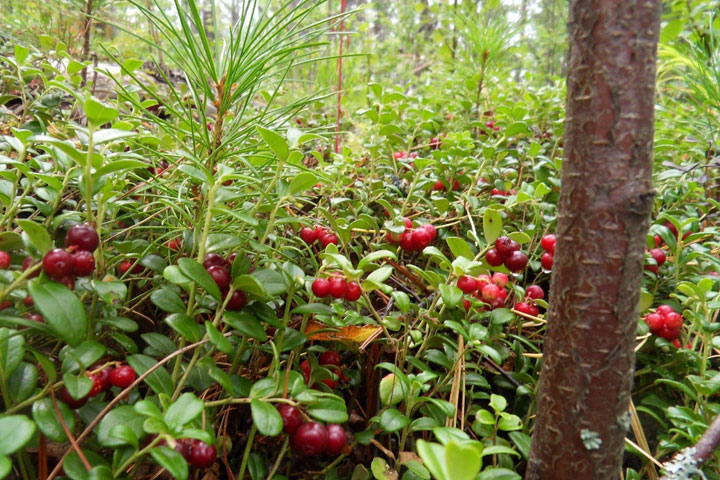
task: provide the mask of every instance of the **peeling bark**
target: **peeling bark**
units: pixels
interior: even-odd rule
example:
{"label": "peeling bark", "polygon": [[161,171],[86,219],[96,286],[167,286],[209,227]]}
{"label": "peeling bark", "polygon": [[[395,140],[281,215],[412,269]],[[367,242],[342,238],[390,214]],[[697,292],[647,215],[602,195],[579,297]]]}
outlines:
{"label": "peeling bark", "polygon": [[662,0],[570,0],[568,26],[570,42],[562,187],[558,209],[557,240],[550,299],[549,320],[538,393],[538,410],[526,480],[550,479],[597,480],[618,478],[627,427],[634,361],[634,349],[645,242],[654,194],[651,183],[654,100],[657,50]]}

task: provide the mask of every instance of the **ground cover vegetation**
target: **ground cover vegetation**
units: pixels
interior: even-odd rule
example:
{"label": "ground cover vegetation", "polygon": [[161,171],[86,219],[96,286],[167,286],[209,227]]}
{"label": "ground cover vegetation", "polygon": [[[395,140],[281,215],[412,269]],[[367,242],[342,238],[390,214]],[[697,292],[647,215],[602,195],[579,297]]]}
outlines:
{"label": "ground cover vegetation", "polygon": [[[165,478],[448,480],[519,480],[526,472],[539,399],[537,395],[553,272],[564,147],[568,3],[554,0],[422,2],[359,1],[53,0],[47,2],[8,0],[0,10],[0,478],[138,479]],[[688,454],[720,412],[719,233],[720,22],[713,1],[664,1],[659,47],[653,164],[654,195],[638,309],[632,394],[621,479],[720,477],[719,455],[679,472],[662,463]],[[571,248],[594,252],[602,241],[593,236]],[[588,450],[603,448],[591,430],[581,439]]]}

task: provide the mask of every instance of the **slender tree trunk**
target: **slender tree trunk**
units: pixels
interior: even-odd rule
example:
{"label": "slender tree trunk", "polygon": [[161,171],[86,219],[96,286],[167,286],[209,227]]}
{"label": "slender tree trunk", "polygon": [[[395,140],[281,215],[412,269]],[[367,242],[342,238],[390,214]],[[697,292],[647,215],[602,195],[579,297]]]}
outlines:
{"label": "slender tree trunk", "polygon": [[[92,0],[87,0],[84,12],[85,14],[84,22],[83,43],[83,53],[82,51],[83,58],[86,62],[90,57],[90,44],[92,25]],[[81,71],[82,85],[84,86],[87,82],[87,66]]]}
{"label": "slender tree trunk", "polygon": [[627,428],[634,361],[634,350],[645,241],[654,194],[651,181],[654,102],[657,48],[662,0],[571,0],[568,24],[570,46],[562,186],[558,210],[557,241],[551,289],[548,329],[538,392],[538,409],[526,480],[599,480],[618,479]]}

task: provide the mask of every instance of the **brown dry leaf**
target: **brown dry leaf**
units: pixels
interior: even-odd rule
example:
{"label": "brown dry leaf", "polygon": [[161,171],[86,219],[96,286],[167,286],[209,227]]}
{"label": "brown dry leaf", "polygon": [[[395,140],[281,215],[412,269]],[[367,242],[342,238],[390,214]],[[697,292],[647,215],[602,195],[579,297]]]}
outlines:
{"label": "brown dry leaf", "polygon": [[423,463],[422,459],[418,455],[413,452],[407,451],[403,451],[399,453],[398,459],[400,464],[405,464],[411,461],[415,461],[422,465]]}
{"label": "brown dry leaf", "polygon": [[358,326],[348,326],[341,328],[330,327],[316,321],[311,320],[306,327],[305,333],[310,340],[333,341],[351,341],[360,344],[381,330],[381,327],[372,325]]}

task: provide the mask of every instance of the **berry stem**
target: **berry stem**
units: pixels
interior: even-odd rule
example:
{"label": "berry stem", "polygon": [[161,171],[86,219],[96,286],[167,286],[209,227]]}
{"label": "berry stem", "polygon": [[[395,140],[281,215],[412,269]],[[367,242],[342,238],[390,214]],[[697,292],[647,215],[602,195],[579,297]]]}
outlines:
{"label": "berry stem", "polygon": [[249,457],[252,447],[257,429],[254,423],[251,428],[246,446],[242,460],[241,466],[238,475],[235,477],[238,479],[243,479],[246,469]]}
{"label": "berry stem", "polygon": [[87,212],[86,213],[88,223],[94,224],[94,218],[92,210],[92,197],[93,181],[91,173],[92,165],[92,158],[94,151],[94,137],[95,127],[92,122],[89,122],[88,129],[88,150],[83,173],[85,184],[85,196]]}
{"label": "berry stem", "polygon": [[271,480],[274,476],[280,465],[282,459],[286,453],[289,442],[289,435],[286,435],[282,446],[279,454],[271,470],[268,475],[267,480]]}

